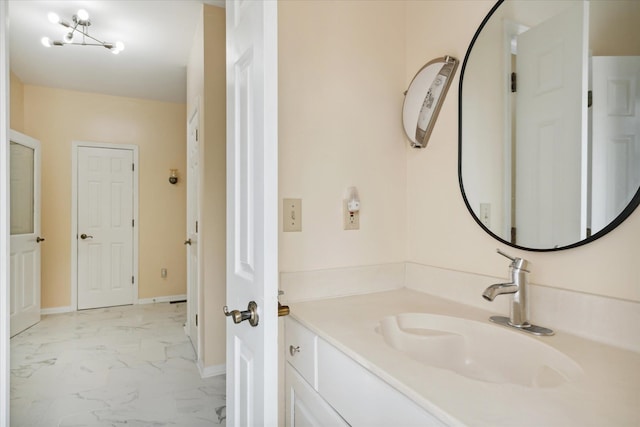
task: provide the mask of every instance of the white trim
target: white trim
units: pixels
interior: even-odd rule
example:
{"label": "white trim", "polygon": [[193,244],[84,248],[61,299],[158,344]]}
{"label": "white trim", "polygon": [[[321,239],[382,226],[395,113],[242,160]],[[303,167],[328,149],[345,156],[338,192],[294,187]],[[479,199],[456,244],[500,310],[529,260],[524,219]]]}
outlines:
{"label": "white trim", "polygon": [[226,365],[224,364],[203,367],[201,359],[196,362],[201,378],[206,378],[226,374]]}
{"label": "white trim", "polygon": [[223,8],[225,8],[225,0],[205,0],[202,2],[208,5]]}
{"label": "white trim", "polygon": [[0,300],[2,304],[0,308],[0,419],[0,427],[8,427],[10,422],[10,371],[9,330],[9,314],[10,310],[9,301],[10,296],[9,289],[9,174],[9,160],[8,153],[9,145],[10,83],[8,16],[8,2],[3,0],[0,3],[0,53],[0,103],[0,170],[3,175],[0,179]]}
{"label": "white trim", "polygon": [[41,309],[41,315],[46,315],[59,314],[72,312],[77,311],[76,309],[71,306],[64,306],[60,307],[56,307]]}
{"label": "white trim", "polygon": [[167,303],[178,301],[184,301],[188,298],[186,294],[181,294],[179,295],[161,296],[149,298],[139,299],[137,303],[141,305],[144,304]]}
{"label": "white trim", "polygon": [[77,207],[78,203],[77,196],[77,191],[78,147],[85,147],[132,150],[133,154],[133,162],[135,166],[133,180],[133,218],[135,222],[135,226],[133,232],[133,277],[134,275],[133,297],[132,304],[138,304],[139,281],[138,267],[139,231],[139,151],[138,145],[128,144],[119,144],[96,142],[72,141],[72,187],[71,192],[72,196],[71,219],[72,220],[70,237],[71,241],[71,306],[77,311],[77,302],[78,298],[77,285],[77,252],[78,248],[77,243]]}
{"label": "white trim", "polygon": [[[511,125],[512,121],[512,91],[505,89],[503,93],[504,99],[503,123],[505,124],[503,132],[503,182],[504,194],[502,202],[503,204],[503,224],[502,229],[498,231],[504,236],[507,236],[506,240],[510,240],[512,225],[511,221],[512,213],[512,156],[512,136],[513,130]],[[511,80],[512,66],[511,55],[517,54],[512,43],[513,38],[529,29],[528,27],[510,20],[504,20],[503,27],[503,84],[504,88],[510,88]]]}

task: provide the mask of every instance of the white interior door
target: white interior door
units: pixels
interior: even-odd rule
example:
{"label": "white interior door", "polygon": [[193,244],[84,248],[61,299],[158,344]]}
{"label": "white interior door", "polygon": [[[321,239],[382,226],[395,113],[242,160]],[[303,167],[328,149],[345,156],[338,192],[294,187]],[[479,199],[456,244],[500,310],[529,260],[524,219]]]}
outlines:
{"label": "white interior door", "polygon": [[246,311],[251,300],[257,304],[258,325],[254,327],[247,320],[237,325],[229,318],[227,324],[227,424],[233,426],[277,426],[278,414],[277,286],[278,282],[277,163],[277,3],[273,1],[226,1],[227,150],[227,303],[230,309]]}
{"label": "white interior door", "polygon": [[129,149],[116,149],[79,146],[78,151],[77,230],[77,263],[78,309],[84,309],[132,304],[134,296],[133,255],[133,151]]}
{"label": "white interior door", "polygon": [[614,57],[592,57],[593,108],[592,106],[593,121],[592,192],[592,233],[598,232],[618,216],[628,204],[640,185],[640,56]]}
{"label": "white interior door", "polygon": [[199,123],[198,110],[193,115],[188,124],[187,159],[188,163],[187,178],[187,239],[185,243],[187,250],[187,310],[187,331],[195,351],[199,358],[198,320],[197,319],[199,303],[199,258],[198,254],[199,248],[198,239],[199,217],[199,182],[200,178],[199,167],[199,158],[200,154],[198,129]]}
{"label": "white interior door", "polygon": [[517,244],[537,248],[563,246],[581,240],[586,236],[587,130],[588,3],[579,1],[566,10],[518,36],[517,47],[516,154],[516,212]]}
{"label": "white interior door", "polygon": [[10,258],[10,336],[15,335],[40,321],[41,294],[40,287],[41,257],[40,242],[44,240],[41,236],[40,225],[40,164],[40,141],[11,130],[10,143]]}

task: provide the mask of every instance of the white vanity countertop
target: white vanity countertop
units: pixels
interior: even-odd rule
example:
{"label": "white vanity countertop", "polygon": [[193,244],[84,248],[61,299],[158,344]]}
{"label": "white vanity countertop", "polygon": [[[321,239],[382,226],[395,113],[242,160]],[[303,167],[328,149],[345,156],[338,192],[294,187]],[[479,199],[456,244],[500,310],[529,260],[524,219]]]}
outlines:
{"label": "white vanity countertop", "polygon": [[[454,316],[490,323],[488,319],[492,313],[412,290],[401,289],[386,292],[303,302],[289,304],[294,318],[449,425],[490,426],[640,426],[640,353],[624,350],[560,332],[550,337],[534,337],[560,350],[579,364],[585,373],[580,379],[551,388],[531,388],[519,385],[490,383],[471,379],[447,370],[427,366],[386,345],[376,328],[383,317],[403,313],[429,313]],[[540,325],[554,329],[553,325]]]}

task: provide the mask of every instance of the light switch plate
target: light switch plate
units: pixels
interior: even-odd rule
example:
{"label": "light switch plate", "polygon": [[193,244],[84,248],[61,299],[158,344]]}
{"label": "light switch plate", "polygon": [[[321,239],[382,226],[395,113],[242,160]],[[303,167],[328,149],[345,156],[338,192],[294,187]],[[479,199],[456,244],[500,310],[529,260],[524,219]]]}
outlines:
{"label": "light switch plate", "polygon": [[491,224],[491,205],[488,203],[480,203],[480,219],[482,223],[485,227],[490,228]]}
{"label": "light switch plate", "polygon": [[283,199],[283,232],[302,232],[302,219],[301,214],[302,204],[301,199]]}

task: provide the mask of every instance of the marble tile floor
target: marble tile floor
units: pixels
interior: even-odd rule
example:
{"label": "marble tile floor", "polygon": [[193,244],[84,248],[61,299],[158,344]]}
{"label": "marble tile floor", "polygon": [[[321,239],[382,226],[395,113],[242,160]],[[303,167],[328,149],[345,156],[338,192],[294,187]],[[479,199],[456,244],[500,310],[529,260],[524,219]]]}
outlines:
{"label": "marble tile floor", "polygon": [[10,411],[11,427],[84,426],[172,426],[189,427],[225,425],[225,376],[219,376],[202,379],[195,363],[195,353],[183,328],[186,318],[186,304],[157,303],[153,304],[107,308],[44,316],[41,322],[11,339],[11,368]]}

